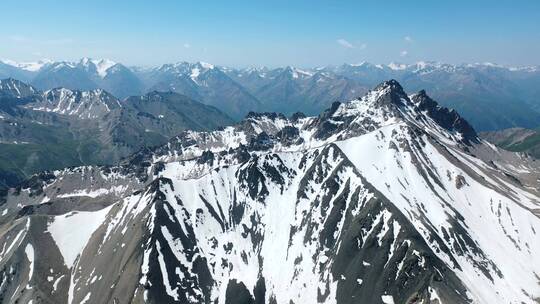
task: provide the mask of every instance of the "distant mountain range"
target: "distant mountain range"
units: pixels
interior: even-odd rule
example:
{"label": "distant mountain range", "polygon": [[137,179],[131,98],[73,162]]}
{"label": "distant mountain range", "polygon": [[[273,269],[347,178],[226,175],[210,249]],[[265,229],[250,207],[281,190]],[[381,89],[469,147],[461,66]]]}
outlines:
{"label": "distant mountain range", "polygon": [[163,144],[171,137],[185,130],[210,130],[230,124],[233,120],[217,109],[173,92],[159,92],[153,91],[141,96],[135,96],[122,100],[118,99],[103,89],[76,90],[64,88],[56,88],[45,91],[41,91],[23,82],[11,78],[0,81],[0,188],[13,186],[30,175],[43,170],[57,169],[70,166],[90,164],[115,164],[122,158],[143,148]]}
{"label": "distant mountain range", "polygon": [[366,93],[368,88],[388,79],[395,79],[412,90],[426,89],[443,105],[457,110],[480,131],[501,129],[513,127],[536,128],[540,123],[540,67],[506,67],[488,63],[455,65],[432,62],[420,62],[413,64],[398,64],[378,65],[365,63],[304,69],[294,67],[274,68],[250,68],[240,69],[217,66],[203,62],[191,63],[183,62],[150,68],[130,67],[104,59],[96,60],[84,58],[77,62],[45,61],[33,63],[0,62],[0,78],[12,77],[29,83],[41,90],[62,87],[73,90],[83,90],[104,89],[120,99],[156,90],[177,92],[206,104],[214,106],[236,119],[241,119],[250,111],[267,111],[288,114],[300,111],[310,114],[316,114],[328,107],[335,101],[352,99]]}

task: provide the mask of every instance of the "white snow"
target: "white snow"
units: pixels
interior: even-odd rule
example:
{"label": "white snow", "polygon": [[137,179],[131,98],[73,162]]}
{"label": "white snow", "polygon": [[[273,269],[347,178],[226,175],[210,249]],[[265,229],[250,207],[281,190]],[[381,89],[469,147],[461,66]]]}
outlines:
{"label": "white snow", "polygon": [[103,222],[107,214],[112,206],[93,212],[73,212],[63,215],[54,217],[48,226],[48,232],[51,234],[64,258],[64,262],[68,268],[72,267],[76,259],[88,242],[92,234]]}
{"label": "white snow", "polygon": [[10,60],[0,60],[1,61],[6,64],[31,72],[36,72],[40,70],[44,66],[52,63],[52,61],[47,59],[43,59],[36,62],[18,62]]}
{"label": "white snow", "polygon": [[200,69],[198,68],[193,68],[191,72],[190,77],[195,83],[197,78],[200,74]]}
{"label": "white snow", "polygon": [[29,275],[28,282],[30,282],[33,276],[34,270],[34,258],[35,258],[34,254],[34,250],[33,246],[29,243],[28,243],[25,248],[25,252],[29,261],[30,264],[29,265],[30,270],[29,271]]}
{"label": "white snow", "polygon": [[388,295],[383,295],[382,294],[381,299],[383,302],[383,303],[388,304],[393,304],[395,303],[393,297],[394,296]]}
{"label": "white snow", "polygon": [[88,302],[90,298],[91,294],[91,292],[88,292],[84,298],[82,299],[84,300],[81,300],[80,304],[83,304]]}
{"label": "white snow", "polygon": [[172,288],[169,281],[169,277],[165,263],[163,256],[161,252],[161,247],[159,241],[156,244],[157,249],[158,253],[158,260],[160,268],[162,275],[163,283],[166,289],[167,294],[172,297],[175,301],[178,301],[179,299],[177,288]]}
{"label": "white snow", "polygon": [[20,230],[17,234],[14,239],[6,249],[6,244],[5,242],[1,252],[0,253],[0,260],[2,260],[6,255],[10,253],[12,249],[19,245],[20,241],[25,236],[27,231],[28,231],[30,223],[30,219],[26,220],[26,224],[25,228]]}
{"label": "white snow", "polygon": [[199,63],[203,68],[208,69],[214,69],[214,65],[213,65],[209,63],[200,61]]}
{"label": "white snow", "polygon": [[53,284],[53,292],[56,291],[59,283],[64,276],[65,275],[61,275],[61,276],[57,278]]}
{"label": "white snow", "polygon": [[407,66],[406,64],[402,64],[391,62],[392,63],[388,64],[388,68],[392,69],[393,70],[404,70],[408,67]]}
{"label": "white snow", "polygon": [[100,188],[92,190],[84,189],[76,190],[70,193],[66,193],[58,195],[57,197],[63,198],[74,197],[79,197],[84,196],[94,198],[105,195],[110,194],[115,194],[122,193],[126,190],[126,186],[115,186],[108,189],[106,188]]}
{"label": "white snow", "polygon": [[92,60],[92,62],[96,67],[97,72],[98,74],[101,78],[105,78],[106,77],[108,73],[108,69],[112,67],[117,64],[116,62],[106,59],[102,59],[100,60]]}
{"label": "white snow", "polygon": [[[495,274],[493,283],[470,263],[470,259],[480,259],[479,257],[454,255],[463,269],[455,272],[470,289],[472,297],[481,303],[493,303],[503,299],[507,302],[530,302],[530,298],[524,295],[522,288],[534,296],[538,296],[540,291],[535,273],[540,273],[540,262],[532,256],[540,249],[538,240],[530,231],[531,225],[539,232],[540,224],[534,215],[519,205],[535,206],[528,194],[519,189],[491,178],[480,170],[484,164],[478,159],[454,149],[448,143],[449,151],[457,159],[483,176],[484,180],[494,188],[509,187],[516,193],[519,204],[497,192],[483,185],[473,177],[459,169],[428,143],[422,150],[430,158],[425,158],[415,152],[397,152],[386,148],[395,129],[400,135],[400,123],[385,126],[374,132],[337,143],[364,176],[405,214],[414,214],[419,207],[413,202],[423,202],[430,222],[435,227],[449,228],[448,216],[453,213],[439,198],[445,198],[464,218],[471,236],[480,247],[501,271],[504,277],[500,278]],[[415,153],[419,160],[421,166],[430,166],[440,177],[445,189],[435,185],[435,193],[427,184],[411,161],[410,153]],[[458,190],[453,181],[446,178],[446,170],[464,176],[469,185]],[[505,211],[500,218],[496,213],[489,213],[491,201],[500,203],[503,210],[510,209],[513,223]],[[429,237],[422,223],[410,215],[410,220],[425,238]],[[433,248],[440,258],[451,266],[449,258],[439,250]],[[522,248],[528,243],[530,251],[517,248],[512,239]],[[400,187],[400,182],[409,184],[405,189]],[[404,133],[405,140],[413,140]],[[492,290],[498,290],[500,294],[494,294]],[[372,147],[365,150],[359,147]],[[381,132],[385,137],[378,136]]]}

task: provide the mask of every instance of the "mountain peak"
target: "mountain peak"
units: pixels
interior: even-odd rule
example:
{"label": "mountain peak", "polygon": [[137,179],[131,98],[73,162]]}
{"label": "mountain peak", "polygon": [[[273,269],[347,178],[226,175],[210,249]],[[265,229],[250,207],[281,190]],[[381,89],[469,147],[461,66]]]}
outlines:
{"label": "mountain peak", "polygon": [[201,61],[200,60],[197,64],[201,66],[202,68],[207,69],[214,69],[215,67],[214,65],[206,62]]}
{"label": "mountain peak", "polygon": [[388,89],[392,90],[396,90],[400,92],[404,92],[403,88],[399,82],[398,81],[394,79],[390,79],[390,80],[385,81],[375,87],[375,90],[379,90],[388,88]]}
{"label": "mountain peak", "polygon": [[112,95],[103,89],[81,90],[73,90],[65,88],[54,88],[43,93],[43,100],[38,100],[28,107],[36,111],[52,112],[68,116],[75,116],[81,119],[95,119],[103,116],[112,110],[121,107],[120,102]]}
{"label": "mountain peak", "polygon": [[462,134],[464,143],[476,142],[478,139],[477,133],[471,125],[453,109],[449,109],[441,106],[434,100],[428,96],[425,90],[422,90],[411,96],[411,100],[419,111],[424,112],[436,122],[440,126],[450,131],[454,130]]}
{"label": "mountain peak", "polygon": [[408,97],[400,83],[394,79],[390,79],[392,80],[385,81],[377,86],[375,88],[373,91],[378,92],[377,102],[376,103],[381,105],[385,105],[392,104],[399,106],[406,105],[411,105]]}
{"label": "mountain peak", "polygon": [[11,60],[6,60],[2,59],[0,62],[13,67],[29,72],[37,72],[42,69],[41,68],[45,66],[53,63],[54,62],[48,59],[43,59],[33,62],[18,62]]}
{"label": "mountain peak", "polygon": [[406,64],[404,64],[392,62],[386,66],[392,70],[403,70],[407,69],[408,65]]}
{"label": "mountain peak", "polygon": [[6,94],[18,98],[22,98],[30,96],[35,94],[39,91],[35,89],[35,88],[28,84],[16,79],[10,77],[6,79],[0,80],[0,94],[2,95]]}
{"label": "mountain peak", "polygon": [[79,62],[78,64],[86,69],[88,69],[93,72],[97,73],[99,77],[103,78],[107,76],[107,73],[108,69],[116,65],[117,65],[117,63],[111,60],[107,59],[94,59],[87,57],[83,57]]}
{"label": "mountain peak", "polygon": [[287,119],[282,113],[268,112],[255,112],[251,111],[246,115],[246,119],[260,119],[267,118],[271,120],[274,120],[278,118],[281,119]]}

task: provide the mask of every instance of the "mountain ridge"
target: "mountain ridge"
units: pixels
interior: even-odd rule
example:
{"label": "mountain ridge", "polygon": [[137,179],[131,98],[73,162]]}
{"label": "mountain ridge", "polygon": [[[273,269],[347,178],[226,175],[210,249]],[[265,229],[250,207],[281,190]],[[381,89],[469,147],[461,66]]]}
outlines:
{"label": "mountain ridge", "polygon": [[102,89],[94,89],[86,91],[57,88],[42,92],[22,82],[12,79],[0,80],[0,144],[2,148],[0,155],[0,183],[3,187],[15,185],[28,175],[47,169],[57,169],[68,166],[91,164],[112,164],[143,147],[162,144],[170,137],[185,129],[206,130],[232,123],[232,119],[215,108],[192,100],[185,96],[174,93],[153,93],[160,98],[151,103],[147,95],[120,100]]}
{"label": "mountain ridge", "polygon": [[[28,301],[39,297],[46,303],[84,302],[217,303],[247,302],[272,303],[354,303],[360,302],[381,303],[534,303],[539,296],[538,277],[540,266],[533,254],[539,250],[536,233],[540,227],[537,179],[540,167],[526,158],[494,147],[469,130],[458,114],[440,108],[421,92],[410,97],[396,81],[386,81],[362,97],[347,103],[336,103],[315,118],[297,114],[290,117],[273,113],[251,114],[239,124],[208,132],[185,131],[157,148],[142,150],[115,166],[86,166],[44,173],[3,195],[1,225],[6,231],[0,239],[9,248],[0,254],[1,274],[8,283],[0,296]],[[75,238],[67,239],[54,231],[72,231],[75,224],[89,228],[74,230]]]}
{"label": "mountain ridge", "polygon": [[[367,63],[309,68],[286,67],[278,68],[248,68],[238,69],[201,62],[194,63],[182,62],[147,68],[127,67],[119,63],[112,66],[106,65],[108,73],[104,78],[98,73],[96,63],[108,61],[85,58],[77,62],[49,62],[33,72],[17,68],[17,64],[0,66],[0,76],[13,77],[29,82],[44,90],[60,86],[75,89],[86,89],[103,88],[121,99],[133,95],[139,95],[153,90],[178,92],[207,104],[213,105],[238,120],[250,111],[266,111],[290,114],[299,111],[312,115],[318,114],[337,100],[351,100],[367,92],[369,88],[387,79],[396,79],[412,90],[426,89],[443,105],[457,110],[480,131],[517,127],[534,128],[539,124],[540,118],[539,92],[536,88],[540,82],[540,69],[536,67],[509,67],[488,63],[464,64],[449,64],[425,61],[412,64],[393,63],[385,65]],[[60,67],[57,71],[52,67]]]}

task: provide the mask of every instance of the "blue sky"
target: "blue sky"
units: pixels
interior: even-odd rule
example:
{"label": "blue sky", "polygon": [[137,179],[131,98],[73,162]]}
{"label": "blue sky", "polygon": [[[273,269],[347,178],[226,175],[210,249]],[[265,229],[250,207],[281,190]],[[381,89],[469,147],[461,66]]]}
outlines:
{"label": "blue sky", "polygon": [[374,63],[405,62],[432,60],[453,63],[476,62],[491,62],[509,65],[540,65],[540,1],[501,0],[483,1],[315,1],[192,1],[98,1],[8,0],[2,2],[0,14],[0,58],[22,61],[29,61],[41,58],[75,60],[82,57],[107,58],[132,65],[154,65],[169,62],[202,60],[218,64],[236,66],[282,65],[311,66],[369,61]]}

